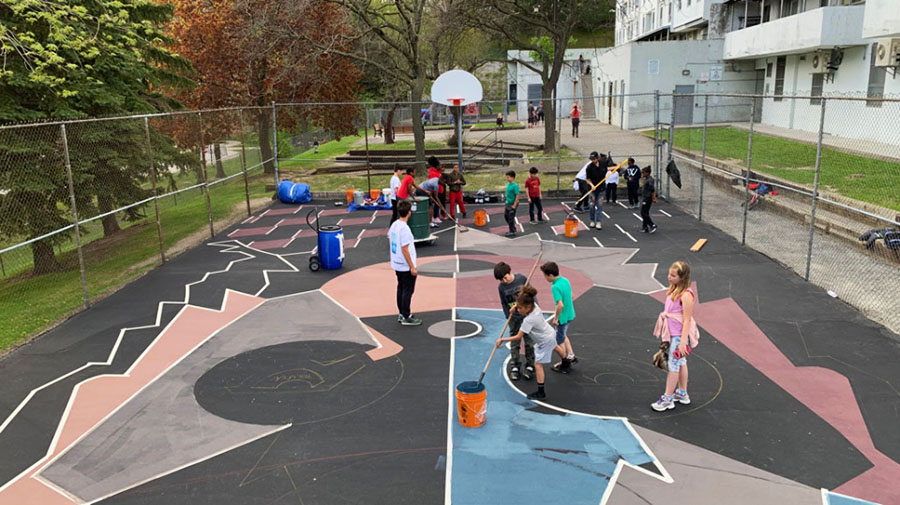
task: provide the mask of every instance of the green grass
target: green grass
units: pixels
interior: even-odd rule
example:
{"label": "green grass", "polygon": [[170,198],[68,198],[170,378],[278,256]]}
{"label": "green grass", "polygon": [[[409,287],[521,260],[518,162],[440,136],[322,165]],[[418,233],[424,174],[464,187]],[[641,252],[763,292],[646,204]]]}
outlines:
{"label": "green grass", "polygon": [[[589,49],[607,47],[612,47],[615,43],[615,33],[613,29],[589,31],[579,31],[574,33],[575,43],[569,47],[569,49],[584,48]],[[586,59],[589,57],[588,54],[584,54]]]}
{"label": "green grass", "polygon": [[[900,164],[846,153],[823,146],[820,176],[820,188],[857,200],[893,209],[900,210],[900,192],[895,190],[900,173]],[[816,155],[815,145],[754,133],[753,139],[752,168],[755,172],[771,175],[812,188]],[[729,127],[707,128],[707,156],[736,163],[742,166],[746,166],[749,131]],[[674,135],[674,146],[699,152],[702,148],[702,129],[676,129]],[[644,133],[653,136],[653,131]]]}
{"label": "green grass", "polygon": [[353,145],[365,135],[361,134],[343,137],[339,140],[334,140],[320,144],[318,154],[311,149],[298,154],[293,157],[294,159],[315,160],[323,160],[322,162],[310,161],[279,160],[279,169],[304,168],[311,169],[326,165],[329,159],[346,154],[349,150],[353,149]]}
{"label": "green grass", "polygon": [[[496,128],[496,123],[480,123],[473,126],[471,130],[492,130]],[[502,129],[524,128],[523,123],[519,122],[507,122]]]}
{"label": "green grass", "polygon": [[[76,253],[71,251],[60,254],[58,260],[66,267],[64,271],[35,277],[25,274],[0,280],[0,318],[3,322],[3,331],[0,335],[0,351],[10,348],[32,335],[39,332],[82,307],[82,291]],[[87,288],[92,300],[96,300],[137,277],[159,264],[157,231],[153,220],[146,219],[107,239],[97,240],[85,246]],[[162,200],[160,209],[165,245],[167,249],[194,233],[207,229],[206,204],[202,191],[193,190],[179,195],[177,206],[171,197]],[[213,220],[223,219],[245,203],[243,179],[239,177],[210,188]],[[265,196],[265,183],[269,177],[254,176],[250,188],[251,199]],[[30,257],[30,248],[19,249],[18,255]]]}
{"label": "green grass", "polygon": [[[370,141],[369,146],[369,151],[388,150],[415,150],[415,142],[411,140],[404,140],[402,141],[396,141],[392,144],[374,143]],[[446,143],[434,141],[426,141],[425,145],[425,149],[443,149],[448,147]],[[364,150],[364,146],[356,146],[353,150]]]}

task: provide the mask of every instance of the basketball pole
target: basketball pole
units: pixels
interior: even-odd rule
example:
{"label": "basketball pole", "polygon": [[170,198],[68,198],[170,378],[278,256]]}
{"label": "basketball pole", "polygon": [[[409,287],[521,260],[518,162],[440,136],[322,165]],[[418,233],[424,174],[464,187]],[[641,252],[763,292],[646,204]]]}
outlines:
{"label": "basketball pole", "polygon": [[464,110],[461,104],[461,100],[454,99],[458,108],[457,127],[458,162],[460,173],[464,173],[463,160],[463,152],[462,133],[463,129],[462,127]]}

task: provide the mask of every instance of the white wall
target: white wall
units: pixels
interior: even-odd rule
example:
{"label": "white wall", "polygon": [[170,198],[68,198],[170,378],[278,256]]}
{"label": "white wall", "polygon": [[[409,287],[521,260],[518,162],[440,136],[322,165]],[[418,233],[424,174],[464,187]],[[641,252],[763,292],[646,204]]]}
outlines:
{"label": "white wall", "polygon": [[[602,83],[604,95],[608,94],[608,81],[617,83],[614,89],[617,95],[621,93],[621,81],[625,80],[625,93],[629,95],[648,94],[644,96],[626,96],[625,127],[635,129],[654,125],[654,98],[651,94],[657,89],[664,94],[673,94],[676,85],[693,85],[696,93],[751,93],[755,92],[756,76],[752,62],[723,63],[721,59],[723,40],[636,42],[615,48],[597,56],[592,63],[596,89],[598,94]],[[710,102],[709,122],[732,121],[746,116],[746,108],[731,107],[728,100],[714,100]],[[721,65],[725,70],[721,81],[700,82],[704,73],[708,73],[714,65]],[[661,121],[668,122],[671,118],[671,98],[663,97],[661,101]],[[621,117],[621,100],[617,96],[612,105],[612,124],[618,125]],[[698,97],[695,101],[694,122],[703,122],[703,99]],[[604,99],[601,107],[598,103],[597,112],[602,121],[607,121],[609,114],[609,101]],[[651,76],[648,71],[649,60],[659,60],[659,73]],[[690,70],[690,75],[682,75],[683,70]]]}
{"label": "white wall", "polygon": [[671,26],[673,31],[679,31],[679,27],[698,20],[702,19],[708,15],[708,8],[706,4],[710,0],[673,0],[673,5],[672,7],[673,13]]}
{"label": "white wall", "polygon": [[[577,65],[579,54],[584,53],[586,63],[590,60],[586,50],[582,49],[567,50],[565,56],[566,60],[560,74],[556,89],[556,97],[562,101],[558,101],[562,117],[566,116],[571,108],[574,100],[580,99],[581,91],[580,79],[577,85],[573,87],[573,79],[580,78]],[[509,100],[514,100],[517,105],[515,115],[508,120],[527,121],[528,113],[528,86],[534,84],[540,85],[542,83],[540,75],[520,63],[516,63],[514,67],[517,96],[511,96]],[[529,60],[528,51],[508,51],[509,58],[516,57],[525,60]],[[545,92],[545,97],[549,97],[551,93]],[[534,65],[539,66],[539,62]],[[537,108],[537,103],[533,104]]]}
{"label": "white wall", "polygon": [[[900,104],[884,103],[879,107],[868,106],[862,101],[829,101],[826,106],[825,133],[833,135],[896,144],[900,135],[900,128],[896,120],[900,111]],[[866,97],[870,67],[871,45],[846,48],[840,68],[835,72],[833,82],[824,82],[823,95],[858,97]],[[814,140],[820,121],[820,105],[811,105],[809,99],[792,99],[786,98],[779,102],[771,98],[763,100],[762,123],[809,132],[809,140]],[[810,94],[812,77],[811,70],[812,53],[803,55],[788,55],[786,60],[784,94],[806,96]],[[885,80],[884,96],[900,97],[900,80],[894,79],[888,74]],[[776,57],[759,60],[773,63],[772,77],[766,78],[770,94],[774,92]]]}
{"label": "white wall", "polygon": [[867,0],[865,7],[865,12],[863,24],[863,37],[869,38],[886,37],[900,37],[900,3],[896,0]]}

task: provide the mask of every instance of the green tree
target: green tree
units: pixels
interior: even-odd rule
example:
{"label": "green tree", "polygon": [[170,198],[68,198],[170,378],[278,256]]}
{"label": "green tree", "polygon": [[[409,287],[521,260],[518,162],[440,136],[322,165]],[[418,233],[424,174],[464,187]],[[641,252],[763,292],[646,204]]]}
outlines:
{"label": "green tree", "polygon": [[[1,50],[4,64],[0,73],[0,121],[7,122],[154,112],[179,106],[158,90],[189,85],[190,63],[167,50],[162,25],[172,17],[172,7],[147,0],[68,0],[64,2],[39,2],[31,0],[4,0],[0,7]],[[62,156],[61,135],[34,128],[18,128],[5,131],[0,137],[0,190],[7,192],[0,204],[0,234],[9,238],[36,238],[69,221],[68,192]],[[77,128],[67,138],[72,151],[73,177],[80,206],[105,212],[142,195],[141,178],[148,173],[128,170],[147,149],[129,122],[103,121]],[[32,244],[35,275],[58,269],[51,243],[67,239],[61,234]],[[107,234],[119,229],[114,214],[103,220]]]}

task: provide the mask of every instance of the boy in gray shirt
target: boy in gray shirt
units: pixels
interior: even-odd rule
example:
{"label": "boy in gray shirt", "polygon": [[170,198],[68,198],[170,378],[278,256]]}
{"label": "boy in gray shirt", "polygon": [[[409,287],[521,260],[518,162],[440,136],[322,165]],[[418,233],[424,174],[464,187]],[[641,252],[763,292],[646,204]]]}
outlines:
{"label": "boy in gray shirt", "polygon": [[[505,317],[510,318],[510,308],[514,305],[521,288],[526,282],[527,278],[521,274],[513,274],[509,265],[504,262],[499,262],[494,267],[494,276],[499,281],[498,290],[502,309]],[[524,337],[526,365],[521,375],[527,380],[532,380],[534,373],[534,365],[535,357],[533,341],[527,333]],[[511,380],[518,381],[520,376],[520,351],[518,342],[513,342],[510,348],[510,369],[509,376]],[[517,335],[524,317],[514,310],[509,325],[509,335]]]}

